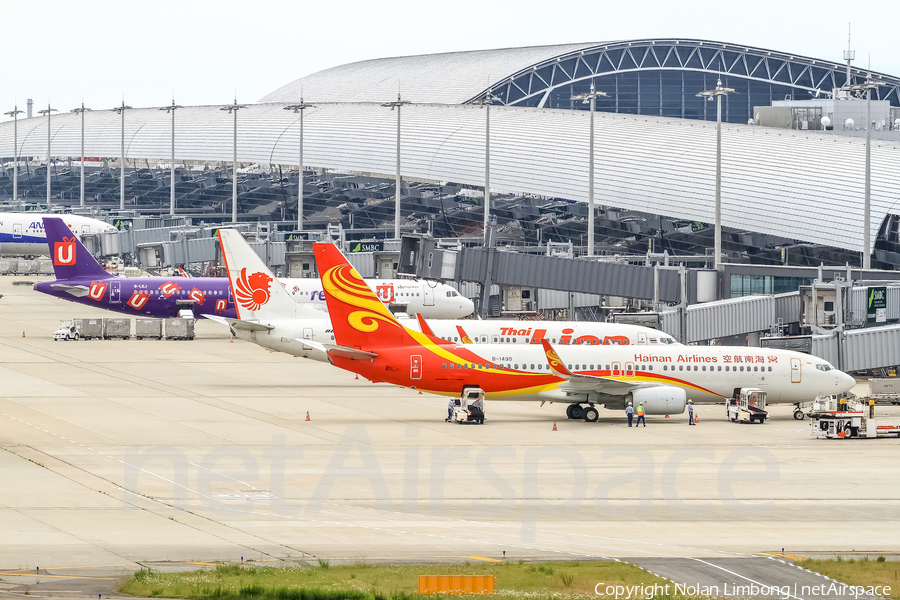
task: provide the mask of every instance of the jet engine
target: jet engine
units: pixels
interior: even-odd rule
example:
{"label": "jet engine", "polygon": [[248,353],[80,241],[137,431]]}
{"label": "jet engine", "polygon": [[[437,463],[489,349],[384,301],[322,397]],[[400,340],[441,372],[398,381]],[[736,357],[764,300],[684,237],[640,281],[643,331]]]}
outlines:
{"label": "jet engine", "polygon": [[650,415],[680,414],[684,412],[686,404],[686,392],[681,388],[670,386],[660,386],[635,390],[630,395],[635,408],[642,402],[645,414]]}

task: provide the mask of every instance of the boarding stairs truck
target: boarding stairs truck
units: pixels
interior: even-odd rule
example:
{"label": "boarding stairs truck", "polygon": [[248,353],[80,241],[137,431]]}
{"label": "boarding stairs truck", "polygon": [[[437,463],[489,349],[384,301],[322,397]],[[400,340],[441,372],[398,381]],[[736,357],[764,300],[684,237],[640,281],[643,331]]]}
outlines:
{"label": "boarding stairs truck", "polygon": [[453,419],[457,424],[470,423],[474,423],[483,424],[485,419],[484,405],[485,397],[485,393],[481,388],[475,387],[468,387],[464,389],[460,398],[454,401]]}
{"label": "boarding stairs truck", "polygon": [[735,389],[733,397],[726,404],[728,418],[733,422],[752,423],[754,422],[763,423],[767,420],[768,416],[766,409],[766,404],[767,392],[758,388],[741,388]]}
{"label": "boarding stairs truck", "polygon": [[875,400],[870,398],[866,401],[830,396],[816,399],[809,414],[812,435],[817,438],[825,437],[829,439],[859,437],[864,438],[877,438],[895,435],[900,437],[900,417],[875,416]]}

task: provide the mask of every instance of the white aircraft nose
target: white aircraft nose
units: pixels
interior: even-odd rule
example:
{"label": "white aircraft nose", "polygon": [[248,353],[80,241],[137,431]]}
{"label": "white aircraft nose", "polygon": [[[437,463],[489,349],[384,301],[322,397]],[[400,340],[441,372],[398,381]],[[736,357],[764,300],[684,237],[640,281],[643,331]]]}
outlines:
{"label": "white aircraft nose", "polygon": [[466,310],[466,315],[471,314],[474,310],[474,302],[467,298],[463,298],[461,305],[461,309]]}
{"label": "white aircraft nose", "polygon": [[847,391],[853,388],[857,384],[854,378],[846,373],[840,372],[838,376],[838,387],[840,392]]}

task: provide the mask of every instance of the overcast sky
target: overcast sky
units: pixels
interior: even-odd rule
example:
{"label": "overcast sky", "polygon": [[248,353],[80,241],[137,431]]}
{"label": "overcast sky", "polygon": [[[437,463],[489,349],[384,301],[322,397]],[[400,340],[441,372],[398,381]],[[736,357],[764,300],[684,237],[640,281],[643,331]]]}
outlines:
{"label": "overcast sky", "polygon": [[389,2],[328,0],[257,1],[142,0],[42,1],[0,0],[0,43],[3,69],[0,82],[0,113],[34,98],[36,110],[50,104],[64,113],[82,103],[93,109],[110,108],[123,100],[135,107],[161,106],[174,100],[183,105],[230,103],[236,94],[239,102],[254,102],[287,82],[331,66],[380,57],[519,46],[664,37],[684,37],[739,43],[841,62],[846,47],[848,22],[852,22],[856,66],[866,67],[871,54],[871,69],[900,76],[900,49],[897,4],[888,0],[850,3],[833,1],[755,0],[749,2],[672,0],[574,0],[501,2],[460,0],[452,2],[394,0]]}

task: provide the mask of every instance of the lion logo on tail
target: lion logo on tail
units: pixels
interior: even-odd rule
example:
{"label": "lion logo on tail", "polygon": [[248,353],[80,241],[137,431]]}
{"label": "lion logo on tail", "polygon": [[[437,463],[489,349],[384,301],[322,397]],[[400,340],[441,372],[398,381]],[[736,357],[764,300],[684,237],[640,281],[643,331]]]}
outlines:
{"label": "lion logo on tail", "polygon": [[271,297],[270,286],[273,280],[273,278],[261,272],[254,273],[248,277],[246,268],[242,268],[240,279],[237,279],[235,297],[243,308],[254,311],[258,310],[269,301]]}

